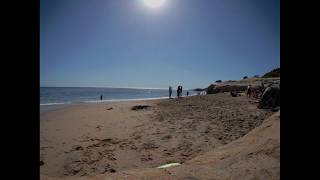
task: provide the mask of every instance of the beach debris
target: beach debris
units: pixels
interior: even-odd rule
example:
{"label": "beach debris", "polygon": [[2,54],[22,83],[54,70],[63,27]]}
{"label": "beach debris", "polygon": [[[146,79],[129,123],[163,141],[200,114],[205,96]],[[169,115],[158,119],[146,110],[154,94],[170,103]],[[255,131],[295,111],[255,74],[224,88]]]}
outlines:
{"label": "beach debris", "polygon": [[172,163],[168,164],[162,165],[156,168],[164,169],[162,168],[167,168],[175,166],[178,166],[182,164],[179,163]]}
{"label": "beach debris", "polygon": [[112,110],[114,108],[112,107],[111,107],[106,110]]}
{"label": "beach debris", "polygon": [[135,106],[134,106],[130,109],[133,110],[139,110],[146,109],[152,106],[144,105],[137,105]]}
{"label": "beach debris", "polygon": [[44,165],[44,163],[41,159],[40,162],[40,166]]}

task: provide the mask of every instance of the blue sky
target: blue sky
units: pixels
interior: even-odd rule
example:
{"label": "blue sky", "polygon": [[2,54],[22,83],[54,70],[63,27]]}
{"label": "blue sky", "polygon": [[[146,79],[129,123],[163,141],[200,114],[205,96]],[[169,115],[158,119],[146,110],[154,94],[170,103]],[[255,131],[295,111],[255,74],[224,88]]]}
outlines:
{"label": "blue sky", "polygon": [[205,87],[217,80],[233,80],[240,79],[244,76],[262,75],[280,65],[280,0],[166,0],[162,7],[153,9],[146,7],[142,0],[40,0],[40,86],[78,86],[119,87],[144,87],[163,88],[180,84],[187,88]]}

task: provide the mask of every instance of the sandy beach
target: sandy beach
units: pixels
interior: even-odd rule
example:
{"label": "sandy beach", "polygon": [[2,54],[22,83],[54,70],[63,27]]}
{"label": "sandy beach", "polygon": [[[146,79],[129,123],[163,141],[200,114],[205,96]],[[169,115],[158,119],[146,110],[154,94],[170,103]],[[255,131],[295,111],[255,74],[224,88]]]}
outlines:
{"label": "sandy beach", "polygon": [[[268,110],[258,109],[255,101],[243,96],[231,97],[229,93],[218,93],[209,95],[188,97],[177,99],[169,99],[142,101],[136,101],[72,105],[40,114],[40,159],[43,163],[40,167],[42,178],[47,177],[97,177],[102,175],[115,176],[120,173],[134,169],[155,168],[164,164],[176,162],[184,164],[209,152],[227,146],[232,142],[242,137],[261,124],[274,113]],[[145,108],[132,110],[137,105],[147,106]]]}
{"label": "sandy beach", "polygon": [[166,0],[96,1],[68,1],[40,0],[39,11],[39,25],[33,29],[39,29],[39,53],[32,59],[39,58],[38,73],[39,96],[36,100],[39,104],[40,141],[39,166],[41,180],[115,180],[119,179],[138,180],[266,180],[280,180],[280,5],[280,1],[274,0],[262,1],[225,1],[221,0],[185,1]]}

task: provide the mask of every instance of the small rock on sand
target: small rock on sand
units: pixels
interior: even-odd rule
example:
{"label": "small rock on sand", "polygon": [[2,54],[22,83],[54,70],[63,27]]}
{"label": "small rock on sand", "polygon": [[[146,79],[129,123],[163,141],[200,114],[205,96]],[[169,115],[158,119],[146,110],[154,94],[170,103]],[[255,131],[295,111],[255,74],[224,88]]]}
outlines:
{"label": "small rock on sand", "polygon": [[73,150],[83,150],[83,147],[81,146],[75,146],[74,145]]}
{"label": "small rock on sand", "polygon": [[172,138],[172,136],[171,135],[167,135],[165,136],[160,139],[164,140]]}

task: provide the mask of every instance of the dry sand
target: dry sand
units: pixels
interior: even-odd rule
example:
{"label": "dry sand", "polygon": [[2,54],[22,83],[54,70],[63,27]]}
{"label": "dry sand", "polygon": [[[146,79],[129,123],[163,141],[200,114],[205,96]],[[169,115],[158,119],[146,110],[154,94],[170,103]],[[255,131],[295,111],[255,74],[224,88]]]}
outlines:
{"label": "dry sand", "polygon": [[[162,179],[235,179],[239,175],[249,178],[256,177],[263,179],[273,179],[279,177],[279,155],[280,147],[269,150],[268,147],[277,144],[265,139],[278,135],[277,132],[270,132],[264,129],[262,134],[257,133],[246,138],[251,132],[243,138],[240,138],[262,123],[264,119],[270,117],[273,113],[265,110],[257,109],[257,104],[243,96],[237,97],[231,97],[228,92],[213,95],[197,96],[178,99],[92,104],[85,104],[69,106],[62,109],[40,114],[40,158],[44,163],[40,168],[42,179],[50,179],[50,177],[78,177],[98,179],[108,177],[116,179],[144,179],[151,179],[155,178]],[[178,167],[162,170],[154,168],[170,162],[178,162],[184,164]],[[141,110],[130,110],[134,105],[147,105],[151,107]],[[236,169],[247,168],[246,173]],[[267,170],[270,164],[274,165],[271,170]],[[249,152],[250,148],[259,151]],[[277,131],[278,126],[272,127]],[[269,158],[276,155],[275,159]],[[217,161],[217,157],[223,158]],[[261,170],[258,174],[256,169]]]}

